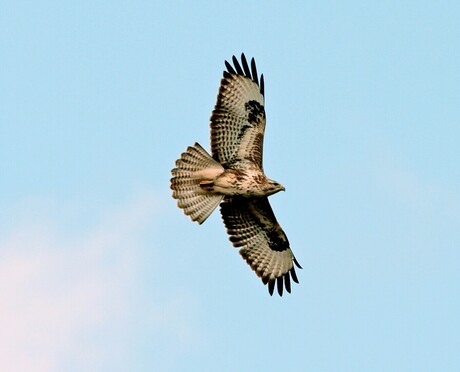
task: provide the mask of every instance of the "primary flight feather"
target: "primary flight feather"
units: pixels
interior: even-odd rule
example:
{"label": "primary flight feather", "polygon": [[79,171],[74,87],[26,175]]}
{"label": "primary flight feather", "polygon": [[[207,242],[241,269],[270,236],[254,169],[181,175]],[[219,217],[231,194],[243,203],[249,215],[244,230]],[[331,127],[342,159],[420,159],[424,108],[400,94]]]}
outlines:
{"label": "primary flight feather", "polygon": [[178,205],[192,220],[202,224],[220,203],[223,220],[233,245],[240,248],[240,254],[268,287],[271,296],[276,284],[279,295],[283,295],[283,288],[291,293],[291,279],[298,284],[294,264],[301,268],[292,252],[286,235],[276,219],[267,197],[284,189],[282,185],[266,177],[262,167],[263,141],[266,121],[264,106],[264,79],[262,74],[259,79],[254,58],[249,65],[243,53],[240,63],[236,57],[232,58],[233,65],[225,61],[226,66],[218,93],[216,104],[211,116],[211,155],[197,143],[186,150],[176,162],[176,167],[172,171],[171,187],[174,198],[178,200]]}

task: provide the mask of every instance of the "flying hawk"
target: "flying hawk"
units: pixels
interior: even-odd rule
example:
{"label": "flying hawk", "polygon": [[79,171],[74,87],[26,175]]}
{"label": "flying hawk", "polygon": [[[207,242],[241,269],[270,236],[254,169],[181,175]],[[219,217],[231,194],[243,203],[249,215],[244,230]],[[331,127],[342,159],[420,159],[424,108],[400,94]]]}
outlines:
{"label": "flying hawk", "polygon": [[240,247],[240,253],[250,266],[268,287],[272,296],[276,282],[278,293],[282,296],[284,286],[290,294],[291,290],[291,277],[294,282],[298,283],[294,265],[301,268],[290,248],[287,237],[277,221],[268,200],[268,196],[285,189],[282,185],[266,177],[262,165],[263,142],[266,120],[264,106],[264,79],[262,74],[259,81],[254,58],[249,65],[244,54],[241,54],[241,65],[237,58],[233,56],[233,66],[225,60],[227,71],[224,71],[215,106],[210,119],[212,156],[197,143],[187,149],[176,162],[176,167],[172,171],[171,187],[174,198],[178,200],[178,205],[192,220],[202,224],[219,204],[223,220],[234,247]]}

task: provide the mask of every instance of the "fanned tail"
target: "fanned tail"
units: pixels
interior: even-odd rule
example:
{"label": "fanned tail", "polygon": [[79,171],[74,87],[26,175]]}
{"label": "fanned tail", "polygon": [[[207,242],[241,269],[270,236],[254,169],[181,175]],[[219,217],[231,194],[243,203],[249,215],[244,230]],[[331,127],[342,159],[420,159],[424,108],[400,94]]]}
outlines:
{"label": "fanned tail", "polygon": [[212,182],[217,176],[224,172],[224,168],[216,161],[196,142],[193,147],[191,146],[187,148],[186,152],[182,153],[180,158],[176,162],[176,167],[172,171],[171,188],[173,191],[173,198],[179,200],[177,204],[192,220],[202,224],[220,203],[225,196],[213,193],[206,185]]}

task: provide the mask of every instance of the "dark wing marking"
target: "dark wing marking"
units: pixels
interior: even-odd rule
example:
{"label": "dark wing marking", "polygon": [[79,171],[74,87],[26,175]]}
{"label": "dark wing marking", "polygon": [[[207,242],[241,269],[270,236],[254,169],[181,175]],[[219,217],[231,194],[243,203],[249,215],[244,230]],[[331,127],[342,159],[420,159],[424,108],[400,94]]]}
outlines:
{"label": "dark wing marking", "polygon": [[294,282],[298,283],[293,263],[301,269],[290,248],[287,237],[277,221],[267,198],[258,198],[251,199],[239,197],[225,198],[221,206],[221,213],[231,241],[235,247],[240,247],[240,253],[250,266],[262,280],[264,284],[268,284],[270,294],[272,296],[276,282],[279,295],[282,296],[284,286],[287,292],[291,293],[291,276]]}
{"label": "dark wing marking", "polygon": [[211,116],[211,147],[213,158],[229,169],[234,163],[248,159],[262,169],[263,140],[265,128],[265,116],[263,91],[264,87],[263,74],[259,80],[254,59],[251,60],[251,68],[243,53],[241,59],[241,64],[234,55],[232,59],[233,66],[225,60],[226,69],[219,90],[216,104]]}

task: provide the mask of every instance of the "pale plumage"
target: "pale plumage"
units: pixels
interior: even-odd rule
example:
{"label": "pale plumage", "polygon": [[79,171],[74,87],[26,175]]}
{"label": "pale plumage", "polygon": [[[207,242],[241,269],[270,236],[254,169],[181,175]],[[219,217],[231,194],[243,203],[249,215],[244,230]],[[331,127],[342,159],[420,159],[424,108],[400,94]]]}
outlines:
{"label": "pale plumage", "polygon": [[278,223],[268,201],[268,196],[285,189],[282,185],[266,177],[263,171],[262,160],[265,125],[264,94],[264,79],[262,74],[259,81],[254,58],[249,65],[243,53],[240,62],[233,56],[233,66],[226,61],[227,70],[221,82],[216,104],[211,116],[211,147],[212,157],[197,143],[186,150],[176,162],[176,168],[172,170],[171,186],[174,198],[178,200],[178,205],[194,222],[203,223],[220,203],[222,217],[233,245],[240,248],[240,253],[250,266],[268,287],[271,295],[276,284],[280,296],[284,288],[291,293],[291,279],[298,284],[294,264],[300,267],[291,250],[286,235]]}

